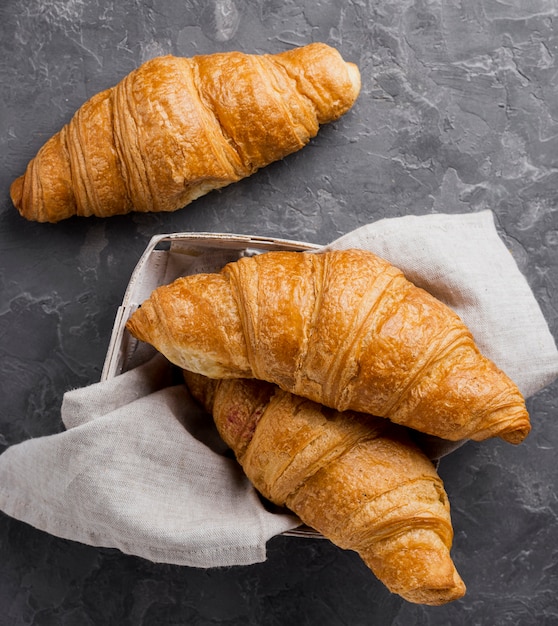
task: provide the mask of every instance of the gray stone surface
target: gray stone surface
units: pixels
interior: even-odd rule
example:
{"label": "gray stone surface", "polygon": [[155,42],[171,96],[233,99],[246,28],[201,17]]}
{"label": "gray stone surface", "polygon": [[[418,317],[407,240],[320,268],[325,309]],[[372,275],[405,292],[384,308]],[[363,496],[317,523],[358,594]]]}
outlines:
{"label": "gray stone surface", "polygon": [[[4,0],[0,5],[0,447],[61,430],[59,411],[64,390],[98,381],[115,314],[131,272],[152,233],[193,230],[260,234],[323,243],[369,221],[396,215],[493,210],[501,233],[531,285],[555,338],[558,334],[558,6],[554,0],[401,0],[355,1],[196,0]],[[558,625],[558,462],[558,387],[556,383],[528,400],[534,431],[519,449],[496,441],[468,445],[444,460],[440,470],[453,505],[455,561],[469,588],[465,599],[437,609],[414,606],[388,594],[355,555],[320,540],[278,537],[270,542],[268,561],[257,566],[205,571],[152,564],[108,549],[96,549],[56,538],[0,515],[0,625],[186,624],[461,625]],[[140,63],[158,54],[188,55],[235,49],[251,52],[275,52],[318,40],[334,45],[361,69],[364,87],[356,106],[341,120],[324,128],[307,148],[241,182],[170,215],[132,215],[105,220],[75,218],[53,226],[30,223],[20,218],[9,199],[9,185],[48,137],[60,128],[86,98],[112,85]]]}

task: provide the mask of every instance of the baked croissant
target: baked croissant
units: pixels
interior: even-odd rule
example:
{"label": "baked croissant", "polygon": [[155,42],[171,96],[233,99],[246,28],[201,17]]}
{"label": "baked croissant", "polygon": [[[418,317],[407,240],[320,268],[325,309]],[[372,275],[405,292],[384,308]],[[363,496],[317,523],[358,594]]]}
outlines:
{"label": "baked croissant", "polygon": [[305,523],[342,548],[355,550],[389,590],[412,602],[434,605],[443,604],[464,596],[465,587],[450,556],[453,532],[448,501],[443,484],[432,463],[411,441],[406,430],[386,420],[351,412],[338,412],[280,390],[272,384],[255,380],[214,380],[185,371],[185,379],[192,393],[212,415],[222,438],[233,451],[253,485],[267,499],[280,506],[287,506]]}
{"label": "baked croissant", "polygon": [[260,168],[302,148],[317,134],[319,125],[336,120],[352,106],[360,90],[360,75],[356,65],[344,61],[337,50],[320,42],[274,55],[252,55],[230,52],[184,58],[169,56],[154,58],[133,71],[114,87],[99,93],[83,104],[68,124],[48,141],[29,164],[24,175],[13,182],[10,190],[13,203],[25,218],[42,222],[56,222],[74,215],[103,217],[135,211],[175,211],[214,189],[220,188],[250,175]]}
{"label": "baked croissant", "polygon": [[187,276],[156,289],[127,322],[127,328],[136,338],[148,342],[178,366],[214,378],[255,378],[276,383],[283,389],[338,410],[353,410],[383,417],[422,432],[453,441],[464,439],[482,440],[496,435],[512,443],[520,443],[531,429],[524,399],[515,384],[491,361],[480,353],[470,332],[457,315],[444,304],[406,279],[401,271],[369,251],[355,250],[319,252],[269,252],[227,264],[220,273]]}

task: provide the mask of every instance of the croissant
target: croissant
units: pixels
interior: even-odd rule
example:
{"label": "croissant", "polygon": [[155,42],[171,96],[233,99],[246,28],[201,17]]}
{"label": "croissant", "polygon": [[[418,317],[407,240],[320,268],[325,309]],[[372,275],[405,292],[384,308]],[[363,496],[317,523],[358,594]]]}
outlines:
{"label": "croissant", "polygon": [[157,288],[127,322],[127,328],[137,339],[148,342],[178,366],[214,378],[255,378],[275,383],[282,389],[338,410],[353,410],[380,416],[422,432],[453,441],[464,439],[482,440],[496,435],[511,443],[521,443],[531,427],[523,396],[509,377],[479,351],[468,328],[450,308],[406,279],[401,271],[369,251],[355,250],[318,252],[268,252],[229,263],[218,273],[187,276]]}
{"label": "croissant", "polygon": [[212,414],[221,437],[232,450],[255,488],[266,498],[277,505],[288,507],[305,523],[342,548],[355,550],[389,590],[412,602],[434,605],[443,604],[464,596],[465,587],[450,556],[453,533],[448,500],[442,482],[433,465],[410,439],[406,430],[386,420],[351,412],[338,412],[280,390],[272,384],[255,380],[214,380],[189,372],[183,372],[191,393]]}
{"label": "croissant", "polygon": [[74,215],[103,217],[135,211],[175,211],[212,190],[223,187],[250,175],[260,168],[302,148],[318,133],[319,125],[336,120],[352,106],[360,90],[360,75],[356,64],[345,62],[337,50],[322,43],[316,43],[274,55],[250,55],[237,52],[218,53],[185,58],[166,56],[152,59],[133,71],[115,86],[96,95],[82,105],[69,123],[46,143],[28,165],[25,174],[12,183],[10,191],[13,203],[25,218],[42,222],[56,222]]}

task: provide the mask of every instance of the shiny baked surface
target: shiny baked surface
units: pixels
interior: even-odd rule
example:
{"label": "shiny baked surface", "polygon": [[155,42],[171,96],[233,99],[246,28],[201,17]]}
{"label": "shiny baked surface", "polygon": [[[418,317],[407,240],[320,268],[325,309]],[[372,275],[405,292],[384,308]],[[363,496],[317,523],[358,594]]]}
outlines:
{"label": "shiny baked surface", "polygon": [[341,411],[348,409],[377,415],[428,434],[455,441],[463,439],[483,440],[497,435],[513,443],[520,443],[531,429],[524,399],[515,384],[495,365],[480,353],[469,330],[450,308],[406,279],[401,271],[371,252],[354,249],[319,253],[270,252],[228,264],[221,273],[188,276],[157,288],[132,316],[126,326],[135,337],[153,345],[177,366],[214,378],[249,377],[276,383],[283,389]]}

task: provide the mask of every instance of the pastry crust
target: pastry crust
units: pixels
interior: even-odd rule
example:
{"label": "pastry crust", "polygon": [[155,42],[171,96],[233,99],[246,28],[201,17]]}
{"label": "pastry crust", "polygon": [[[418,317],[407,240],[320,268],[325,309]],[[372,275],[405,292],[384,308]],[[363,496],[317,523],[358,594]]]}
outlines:
{"label": "pastry crust", "polygon": [[319,125],[336,120],[352,106],[360,90],[360,75],[356,65],[344,61],[337,50],[320,42],[274,55],[252,55],[235,52],[218,53],[187,58],[168,56],[152,59],[133,71],[115,86],[96,95],[82,105],[68,124],[48,141],[29,164],[24,175],[13,182],[10,190],[13,203],[25,218],[42,222],[56,222],[74,215],[104,217],[136,211],[175,211],[212,190],[226,186],[252,174],[258,169],[304,147],[318,133]]}
{"label": "pastry crust", "polygon": [[384,419],[352,412],[338,412],[283,391],[271,384],[260,381],[240,379],[214,380],[189,372],[184,372],[185,379],[192,393],[212,415],[222,438],[232,449],[254,487],[276,505],[288,507],[305,523],[342,548],[356,551],[384,584],[392,591],[412,602],[434,605],[447,603],[463,596],[465,587],[450,556],[453,534],[448,500],[441,480],[432,464],[411,440],[406,430]]}
{"label": "pastry crust", "polygon": [[511,379],[479,351],[468,328],[451,309],[407,280],[401,271],[370,252],[355,249],[320,253],[269,252],[228,264],[219,274],[204,274],[180,278],[170,285],[159,287],[126,324],[129,331],[136,337],[151,344],[180,367],[214,378],[255,378],[272,382],[285,390],[340,411],[352,410],[380,416],[430,435],[454,441],[469,438],[477,441],[496,436],[517,444],[529,433],[530,423],[523,396]]}

